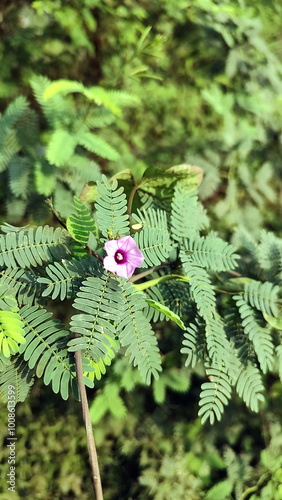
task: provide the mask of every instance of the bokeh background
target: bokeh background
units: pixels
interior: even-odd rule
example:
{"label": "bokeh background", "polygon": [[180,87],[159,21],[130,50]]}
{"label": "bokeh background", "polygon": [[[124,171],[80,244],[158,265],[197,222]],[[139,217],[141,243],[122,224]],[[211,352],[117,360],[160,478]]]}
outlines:
{"label": "bokeh background", "polygon": [[[2,0],[0,7],[0,219],[14,225],[56,223],[45,200],[51,197],[56,209],[65,217],[71,212],[73,195],[79,195],[85,182],[97,180],[104,173],[110,176],[129,167],[137,180],[148,166],[166,168],[182,163],[202,166],[205,178],[200,188],[200,197],[218,233],[230,241],[235,226],[240,223],[257,238],[263,228],[281,236],[282,200],[282,5],[280,1],[190,0],[60,0],[16,1]],[[253,414],[234,398],[219,424],[201,426],[197,406],[202,372],[190,374],[179,352],[180,336],[167,322],[156,325],[162,351],[167,353],[165,370],[158,383],[146,388],[137,374],[123,359],[117,359],[104,379],[88,392],[100,463],[105,500],[176,500],[282,500],[282,386],[273,376],[266,379],[266,401],[259,414]],[[65,403],[39,380],[32,389],[29,400],[17,406],[17,447],[16,494],[7,492],[5,475],[8,469],[5,444],[7,408],[1,403],[0,499],[68,500],[77,499],[86,500],[93,497],[85,436],[80,405],[72,398]],[[42,90],[49,82],[61,79],[79,81],[86,87],[98,86],[114,93],[120,111],[90,104],[80,93],[66,96],[61,108],[49,109],[42,99]],[[74,154],[70,136],[86,122],[100,141],[101,151],[82,143]],[[62,128],[68,131],[61,158],[54,161],[54,150],[58,151]],[[56,315],[67,321],[68,311],[57,304]]]}

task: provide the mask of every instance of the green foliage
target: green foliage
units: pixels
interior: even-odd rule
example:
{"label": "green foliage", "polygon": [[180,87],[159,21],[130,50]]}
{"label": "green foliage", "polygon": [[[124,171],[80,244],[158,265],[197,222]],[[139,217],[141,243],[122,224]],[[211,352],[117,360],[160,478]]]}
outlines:
{"label": "green foliage", "polygon": [[114,352],[119,347],[115,340],[116,334],[115,325],[108,321],[110,320],[119,322],[120,310],[120,299],[121,294],[117,286],[116,281],[112,279],[110,274],[100,270],[96,273],[96,277],[89,277],[84,281],[80,290],[77,294],[74,304],[75,309],[79,309],[81,314],[73,316],[71,324],[71,331],[80,336],[69,342],[69,351],[83,350],[84,357],[89,357],[97,363],[100,359],[109,358],[113,358]]}
{"label": "green foliage", "polygon": [[200,395],[200,405],[199,416],[202,416],[202,424],[209,418],[211,424],[213,424],[216,417],[219,421],[224,410],[224,405],[227,405],[231,395],[231,387],[229,379],[222,366],[213,364],[213,366],[206,366],[206,373],[210,381],[205,383],[201,387],[202,391]]}
{"label": "green foliage", "polygon": [[185,241],[185,249],[183,258],[194,263],[198,266],[207,268],[209,270],[215,272],[227,271],[233,269],[237,266],[236,260],[239,256],[235,254],[235,248],[213,234],[211,234],[205,237],[195,237]]}
{"label": "green foliage", "polygon": [[188,389],[190,385],[190,381],[187,375],[184,370],[180,370],[176,368],[166,369],[166,371],[160,375],[159,379],[155,379],[153,383],[153,389],[154,399],[156,403],[161,404],[165,403],[168,390],[169,389],[176,392],[185,393]]}
{"label": "green foliage", "polygon": [[21,318],[24,324],[25,336],[25,343],[21,345],[20,354],[23,354],[23,359],[28,362],[29,369],[33,369],[36,365],[36,373],[37,377],[43,377],[43,381],[47,386],[52,380],[52,388],[55,393],[60,392],[62,398],[66,400],[69,394],[69,382],[75,382],[74,364],[74,360],[69,358],[66,346],[68,338],[67,333],[63,328],[59,321],[50,319],[51,313],[36,306],[24,306],[20,311]]}
{"label": "green foliage", "polygon": [[[34,210],[35,205],[43,205],[44,197],[54,195],[55,207],[65,217],[69,215],[68,208],[60,201],[59,190],[66,184],[70,194],[79,195],[85,183],[100,178],[100,167],[94,161],[90,169],[89,159],[103,158],[114,161],[119,158],[118,152],[104,139],[95,132],[106,126],[122,114],[121,107],[137,105],[138,100],[125,92],[109,91],[97,86],[87,89],[77,82],[60,81],[52,82],[46,77],[33,75],[30,82],[37,104],[37,114],[31,108],[27,99],[23,97],[16,98],[7,108],[0,119],[1,140],[0,145],[0,168],[3,183],[8,178],[9,188],[8,197],[13,196],[15,200],[21,201],[22,212],[14,217],[15,221],[23,217],[26,211]],[[77,91],[81,88],[79,106],[69,93]],[[38,119],[44,120],[44,133],[40,134]],[[36,188],[37,198],[35,201],[34,190]],[[68,83],[68,92],[63,88]]]}
{"label": "green foliage", "polygon": [[160,303],[154,300],[150,299],[147,298],[146,301],[150,307],[152,307],[176,323],[181,329],[185,330],[185,326],[179,316],[172,311],[167,307]]}
{"label": "green foliage", "polygon": [[15,354],[19,349],[19,345],[25,342],[24,336],[23,325],[20,317],[18,313],[13,311],[7,311],[3,310],[5,311],[0,311],[0,345],[1,351],[5,357],[9,358],[11,354]]}
{"label": "green foliage", "polygon": [[[145,174],[139,186],[127,173],[124,178],[130,182],[132,191],[126,195],[123,186],[119,187],[117,179],[108,180],[105,176],[91,188],[95,203],[94,221],[89,211],[79,198],[73,198],[78,215],[71,215],[66,222],[70,234],[65,229],[44,227],[18,229],[8,225],[2,227],[4,233],[0,238],[1,282],[5,288],[13,286],[12,297],[17,297],[20,309],[12,313],[2,307],[1,318],[8,315],[12,326],[3,329],[2,351],[5,357],[10,356],[9,344],[15,356],[20,341],[19,353],[45,384],[52,383],[53,390],[60,393],[65,400],[68,396],[70,383],[76,392],[75,372],[73,353],[81,350],[84,364],[85,383],[90,386],[104,375],[119,351],[129,357],[129,362],[137,367],[144,382],[149,384],[152,378],[158,381],[161,370],[161,354],[152,324],[165,319],[173,321],[184,332],[181,351],[186,357],[186,365],[197,371],[203,364],[209,381],[202,384],[199,414],[202,418],[202,422],[220,420],[234,388],[246,404],[254,411],[258,411],[264,389],[262,375],[275,370],[280,355],[278,338],[274,333],[280,320],[281,308],[279,281],[275,266],[274,283],[265,278],[269,277],[267,260],[261,262],[262,248],[254,242],[247,247],[255,264],[251,279],[244,269],[244,275],[233,277],[236,266],[242,272],[246,262],[236,253],[236,248],[211,231],[203,236],[197,221],[203,214],[200,203],[196,201],[190,214],[192,231],[176,218],[181,212],[176,210],[192,191],[197,201],[196,184],[201,177],[199,170],[187,169],[193,179],[192,184],[185,165],[169,169],[163,177],[164,184],[168,189],[165,205],[160,210],[158,200],[159,170],[153,169]],[[131,233],[144,256],[145,273],[136,274],[128,280],[105,270],[101,263],[104,253],[102,245],[105,240],[117,239]],[[73,299],[72,307],[80,312],[71,317],[69,330],[50,318],[43,306],[48,297],[52,299]],[[144,185],[153,200],[130,218],[128,214],[134,195],[138,196]],[[158,402],[164,395],[166,386],[176,388],[165,376],[155,387]],[[13,322],[17,315],[24,324],[24,336],[18,338]],[[107,408],[101,400],[100,414],[107,412]],[[83,258],[79,257],[83,248],[89,251],[90,255],[84,250]],[[263,239],[263,253],[268,253]],[[265,270],[264,282],[259,279]]]}
{"label": "green foliage", "polygon": [[272,366],[274,361],[274,347],[270,331],[259,318],[257,318],[256,312],[251,308],[241,296],[234,296],[242,321],[243,328],[246,335],[252,343],[262,370],[265,374]]}
{"label": "green foliage", "polygon": [[259,402],[264,402],[264,397],[262,394],[264,387],[262,383],[261,375],[256,367],[257,366],[248,366],[245,368],[243,368],[239,375],[236,387],[238,394],[252,411],[259,411]]}
{"label": "green foliage", "polygon": [[[158,340],[164,372],[153,382],[156,400],[165,402],[173,386],[185,389],[189,375],[170,377],[174,367],[185,363],[200,378],[205,365],[208,380],[200,400],[202,419],[221,419],[233,388],[251,410],[258,412],[270,377],[282,376],[281,321],[282,246],[280,237],[281,207],[281,66],[280,31],[281,7],[277,1],[269,5],[264,2],[249,3],[201,1],[129,2],[56,0],[27,2],[23,0],[19,5],[1,5],[1,57],[0,178],[1,218],[21,223],[46,220],[48,211],[44,199],[53,196],[53,211],[62,223],[66,217],[69,235],[59,241],[58,234],[46,242],[34,228],[10,229],[0,236],[0,287],[6,287],[0,298],[0,312],[5,321],[6,341],[12,332],[9,327],[25,307],[48,308],[48,299],[64,301],[79,304],[92,310],[80,312],[91,317],[85,338],[96,337],[105,320],[117,344],[124,343],[107,375],[106,389],[99,394],[100,416],[125,414],[119,387],[132,387],[140,374],[124,363],[124,380],[116,382],[117,368],[125,349],[146,379],[159,372],[160,363],[153,330]],[[188,430],[167,425],[169,440],[154,426],[147,442],[136,439],[138,428],[127,419],[126,440],[118,442],[119,425],[112,425],[110,437],[124,454],[138,441],[128,463],[138,458],[140,483],[120,492],[119,497],[167,500],[172,493],[178,498],[241,498],[281,498],[281,452],[272,444],[282,432],[277,427],[259,464],[257,443],[249,426],[243,454],[223,454],[228,473],[214,474],[214,456],[222,466],[216,447],[208,448],[211,434],[199,441],[195,422],[191,440],[185,441]],[[144,291],[143,295],[116,279],[116,291],[107,288],[101,264],[104,240],[131,234],[145,255],[145,274],[153,266],[163,266],[151,274],[133,277],[135,290]],[[23,492],[31,497],[85,496],[76,476],[68,483],[61,471],[55,470],[62,483],[50,494],[47,486],[30,493],[27,481]],[[113,359],[101,351],[97,359],[84,358],[84,374],[91,381],[100,380]],[[0,353],[3,382],[1,393],[4,397],[8,382],[19,373],[14,367],[24,358],[14,351],[11,359]],[[240,428],[231,428],[224,438],[237,440],[237,450],[244,438],[243,424],[254,417],[248,413]],[[119,312],[109,320],[102,316],[114,294],[120,294]],[[96,279],[92,298],[80,297],[89,279]],[[113,173],[121,188],[112,180],[94,184],[102,173]],[[126,201],[135,185],[136,192],[129,221]],[[185,330],[169,330],[168,319],[176,320]],[[19,389],[22,400],[29,390],[24,376]],[[241,230],[229,241],[234,223],[246,226]],[[66,327],[67,342],[79,342]],[[140,414],[145,403],[136,398],[134,402]],[[235,410],[230,401],[225,426]],[[108,499],[118,495],[111,485],[107,491]],[[145,347],[147,364],[143,367],[140,353]],[[95,209],[83,206],[80,200],[95,203]],[[100,304],[97,291],[103,291],[105,304]],[[124,324],[118,319],[124,310],[128,323]],[[200,185],[200,166],[204,172],[204,182]],[[131,168],[135,177],[121,173]],[[112,459],[104,474],[114,469]],[[86,196],[93,188],[94,198],[87,200]],[[183,164],[164,171],[165,165]],[[73,215],[73,194],[78,215]],[[61,384],[56,374],[53,388]],[[208,232],[209,223],[218,233]],[[59,389],[66,395],[64,382]],[[183,401],[175,413],[181,413]],[[44,227],[45,235],[53,231]],[[107,383],[112,375],[115,383]]]}
{"label": "green foliage", "polygon": [[42,297],[51,295],[53,300],[60,296],[60,300],[64,300],[66,297],[71,298],[75,296],[78,291],[84,277],[93,275],[97,269],[97,263],[96,259],[91,259],[90,256],[88,261],[82,259],[62,260],[62,262],[56,262],[47,266],[46,267],[46,271],[47,277],[41,277],[37,278],[37,283],[45,285],[44,290],[42,293]]}
{"label": "green foliage", "polygon": [[[279,160],[279,138],[281,78],[281,59],[279,49],[279,29],[280,5],[273,6],[274,16],[265,3],[243,6],[232,0],[229,10],[224,3],[220,8],[210,1],[203,5],[199,0],[190,5],[184,2],[148,5],[134,0],[130,6],[123,4],[117,9],[113,1],[92,3],[72,0],[67,6],[59,0],[54,10],[50,1],[22,2],[20,6],[3,9],[3,34],[1,48],[3,71],[0,93],[6,100],[6,108],[18,94],[18,87],[29,97],[31,81],[39,103],[49,122],[41,123],[40,155],[36,149],[38,164],[47,151],[51,159],[60,163],[61,167],[48,164],[50,170],[54,168],[56,181],[62,182],[60,169],[64,169],[64,179],[73,194],[79,195],[82,187],[78,182],[76,188],[69,181],[70,174],[74,172],[74,157],[92,158],[92,151],[112,150],[106,157],[115,158],[114,149],[121,153],[120,159],[103,162],[103,167],[116,171],[127,167],[140,176],[151,164],[159,167],[184,162],[204,168],[205,178],[200,194],[218,226],[230,227],[241,221],[256,235],[265,222],[270,230],[279,226],[281,171]],[[11,151],[17,151],[18,135],[32,138],[38,146],[39,130],[35,110],[26,110],[19,118],[20,127],[13,138],[10,133]],[[34,159],[25,151],[31,161],[22,177],[29,178],[28,195],[14,186],[16,177],[11,167],[11,192],[18,198],[28,200],[34,186],[41,195],[45,187],[41,181],[34,182]],[[21,203],[18,219],[25,209],[30,213],[31,204]],[[99,171],[94,175],[88,172],[86,182],[99,178]],[[50,183],[48,196],[60,187]],[[13,41],[8,35],[17,26]],[[65,138],[65,148],[60,149],[61,138]],[[34,77],[34,72],[47,76],[42,78]],[[39,42],[35,47],[31,40],[36,38]],[[121,120],[116,119],[126,107]],[[68,166],[64,165],[64,158],[68,158]],[[53,83],[46,87],[47,78]],[[103,125],[107,124],[104,130],[97,132]],[[78,146],[72,155],[74,144]]]}
{"label": "green foliage", "polygon": [[27,397],[34,382],[34,378],[33,373],[24,362],[23,359],[19,361],[10,361],[1,379],[0,392],[1,398],[4,403],[7,403],[8,399],[9,391],[9,386],[13,386],[13,394],[15,397],[14,401],[16,405],[19,402],[23,402]]}
{"label": "green foliage", "polygon": [[261,283],[253,280],[244,284],[244,300],[248,301],[252,307],[254,307],[259,310],[266,314],[270,315],[277,316],[278,312],[278,305],[279,301],[278,296],[279,286],[273,286],[273,284],[269,282]]}
{"label": "green foliage", "polygon": [[169,256],[172,249],[172,244],[167,225],[167,219],[166,212],[162,210],[154,210],[150,209],[143,211],[138,210],[138,215],[133,215],[133,216],[137,223],[141,225],[141,230],[135,234],[135,239],[137,247],[141,250],[144,256],[144,260],[143,267],[158,265],[166,261]]}
{"label": "green foliage", "polygon": [[89,234],[91,231],[94,235],[97,234],[98,229],[90,213],[83,203],[76,197],[74,197],[74,203],[79,216],[72,215],[68,218],[67,223],[67,228],[72,237],[77,241],[85,248],[87,244],[89,239]]}
{"label": "green foliage", "polygon": [[126,413],[126,408],[122,399],[119,394],[119,385],[112,383],[110,384],[106,384],[103,393],[98,395],[92,405],[90,410],[91,422],[94,424],[104,417],[104,416],[108,411],[116,418],[123,418]]}
{"label": "green foliage", "polygon": [[0,266],[4,266],[15,269],[19,267],[24,268],[28,268],[34,266],[41,265],[45,262],[63,258],[70,252],[68,245],[69,238],[66,231],[59,228],[54,229],[48,226],[43,227],[39,226],[35,231],[32,227],[27,230],[16,231],[9,233],[5,236],[0,236],[1,253],[0,258]]}
{"label": "green foliage", "polygon": [[17,299],[19,305],[26,304],[31,304],[35,301],[39,301],[42,288],[39,284],[38,280],[37,275],[32,269],[13,268],[7,267],[9,268],[4,268],[0,271],[1,279],[1,283],[9,286],[13,288],[13,291]]}
{"label": "green foliage", "polygon": [[129,231],[129,225],[128,216],[126,213],[127,207],[126,198],[123,187],[117,188],[118,185],[116,180],[114,180],[111,186],[104,175],[103,178],[103,183],[97,181],[97,195],[95,199],[96,204],[97,218],[98,226],[104,237],[111,236],[109,239],[117,239],[115,238],[128,235]]}
{"label": "green foliage", "polygon": [[183,238],[192,237],[198,234],[199,229],[202,229],[203,217],[200,217],[198,209],[198,202],[196,193],[193,191],[187,191],[180,185],[176,187],[174,198],[172,204],[171,225],[173,238],[177,241],[181,241]]}
{"label": "green foliage", "polygon": [[141,375],[145,382],[149,384],[151,381],[151,374],[156,378],[160,377],[158,371],[161,371],[161,361],[158,347],[156,337],[149,322],[141,312],[145,308],[146,304],[143,294],[137,293],[130,283],[120,283],[123,297],[122,316],[118,326],[121,345],[127,347],[126,354],[130,354],[130,360],[135,366],[137,365]]}

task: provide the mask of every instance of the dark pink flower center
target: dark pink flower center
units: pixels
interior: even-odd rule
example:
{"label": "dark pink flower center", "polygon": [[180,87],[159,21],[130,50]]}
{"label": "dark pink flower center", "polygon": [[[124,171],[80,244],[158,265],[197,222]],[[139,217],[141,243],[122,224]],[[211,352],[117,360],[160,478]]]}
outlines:
{"label": "dark pink flower center", "polygon": [[119,264],[123,263],[126,259],[126,257],[123,251],[119,250],[117,251],[116,252],[114,257],[117,264]]}

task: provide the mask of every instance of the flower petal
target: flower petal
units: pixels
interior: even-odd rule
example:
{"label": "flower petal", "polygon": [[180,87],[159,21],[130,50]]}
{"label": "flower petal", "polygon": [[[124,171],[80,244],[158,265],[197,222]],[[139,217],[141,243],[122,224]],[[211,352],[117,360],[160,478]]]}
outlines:
{"label": "flower petal", "polygon": [[136,247],[137,248],[132,248],[127,254],[127,260],[136,267],[138,267],[142,265],[144,261],[144,257],[141,251]]}
{"label": "flower petal", "polygon": [[104,246],[106,251],[109,257],[110,256],[114,256],[116,252],[119,248],[120,247],[118,243],[120,241],[118,240],[110,240],[106,242]]}
{"label": "flower petal", "polygon": [[123,263],[125,264],[118,265],[118,266],[115,272],[116,272],[117,275],[124,278],[129,278],[133,273],[135,269],[136,268],[129,263]]}
{"label": "flower petal", "polygon": [[129,236],[125,236],[116,241],[118,241],[119,247],[120,248],[124,251],[127,252],[132,248],[135,246],[136,248],[136,244],[133,238]]}
{"label": "flower petal", "polygon": [[126,262],[125,267],[126,265],[127,272],[127,276],[128,278],[132,275],[136,268],[137,267],[133,264],[129,262]]}
{"label": "flower petal", "polygon": [[114,258],[115,257],[109,256],[105,256],[103,260],[103,265],[105,269],[110,271],[112,272],[116,272],[116,268],[119,266],[116,262]]}
{"label": "flower petal", "polygon": [[[144,257],[141,251],[137,248],[135,240],[130,236],[126,236],[116,240],[110,240],[105,243],[105,248],[107,255],[103,260],[104,268],[116,274],[121,277],[128,278],[132,275],[136,267],[139,267],[144,261]],[[121,264],[116,258],[116,254],[119,249],[125,258]]]}

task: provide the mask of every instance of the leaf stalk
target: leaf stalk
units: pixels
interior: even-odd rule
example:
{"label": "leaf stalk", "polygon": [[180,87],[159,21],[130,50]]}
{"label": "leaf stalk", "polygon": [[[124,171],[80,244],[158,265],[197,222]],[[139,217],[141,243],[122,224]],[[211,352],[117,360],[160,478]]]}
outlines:
{"label": "leaf stalk", "polygon": [[96,497],[96,500],[103,500],[103,495],[97,453],[94,437],[90,415],[88,402],[87,397],[86,390],[83,378],[83,371],[82,364],[81,351],[79,350],[75,352],[76,370],[77,374],[79,389],[81,401],[83,417],[86,432],[87,444],[90,462],[92,473],[92,479],[95,493]]}

